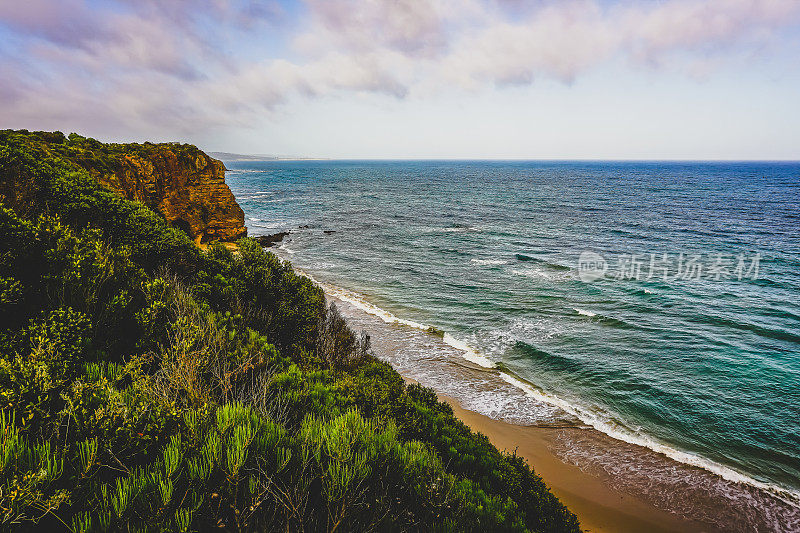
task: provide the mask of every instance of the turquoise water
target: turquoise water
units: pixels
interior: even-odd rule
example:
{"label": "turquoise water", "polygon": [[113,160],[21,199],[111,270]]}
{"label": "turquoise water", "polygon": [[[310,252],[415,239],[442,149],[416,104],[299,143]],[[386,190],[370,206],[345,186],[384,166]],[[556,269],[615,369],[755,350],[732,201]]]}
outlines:
{"label": "turquoise water", "polygon": [[[658,450],[673,458],[776,490],[791,501],[800,484],[800,163],[550,162],[376,162],[334,161],[228,162],[228,182],[244,210],[251,235],[293,230],[278,252],[303,271],[358,300],[365,309],[448,332],[446,341],[461,349],[469,362],[493,368],[509,382],[602,432]],[[517,412],[513,403],[485,399],[485,413],[534,425],[553,416],[552,408]],[[583,251],[602,255],[607,267],[604,277],[587,282],[578,262]]]}

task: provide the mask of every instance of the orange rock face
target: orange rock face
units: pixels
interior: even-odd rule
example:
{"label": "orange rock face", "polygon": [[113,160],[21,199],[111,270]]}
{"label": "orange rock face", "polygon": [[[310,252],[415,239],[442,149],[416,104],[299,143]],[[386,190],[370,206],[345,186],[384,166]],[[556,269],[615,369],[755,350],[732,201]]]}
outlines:
{"label": "orange rock face", "polygon": [[225,168],[222,162],[212,158],[194,147],[161,144],[150,145],[148,150],[119,155],[114,173],[101,175],[99,179],[104,184],[118,191],[129,199],[136,200],[159,212],[174,226],[185,231],[198,244],[214,241],[233,241],[247,234],[243,212],[225,181]]}

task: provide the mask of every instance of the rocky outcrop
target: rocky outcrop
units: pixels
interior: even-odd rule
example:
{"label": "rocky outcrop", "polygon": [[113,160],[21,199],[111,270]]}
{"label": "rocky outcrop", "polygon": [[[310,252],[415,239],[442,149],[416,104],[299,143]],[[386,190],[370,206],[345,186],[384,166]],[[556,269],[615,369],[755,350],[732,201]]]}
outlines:
{"label": "rocky outcrop", "polygon": [[292,232],[287,231],[283,231],[275,234],[268,235],[264,235],[253,237],[262,247],[270,247],[275,244],[279,243],[287,236]]}
{"label": "rocky outcrop", "polygon": [[[137,200],[164,216],[169,223],[185,232],[199,245],[212,241],[230,242],[247,235],[243,212],[225,181],[225,167],[222,162],[209,156],[193,145],[176,143],[131,143],[127,144],[105,143],[73,133],[67,137],[61,132],[30,132],[26,130],[0,130],[0,140],[22,148],[27,157],[49,161],[86,171],[105,185],[131,200]],[[0,201],[22,213],[34,202],[38,186],[36,177],[29,172],[31,165],[25,166],[15,159],[4,155],[0,149]]]}
{"label": "rocky outcrop", "polygon": [[100,173],[99,178],[102,183],[118,191],[129,199],[140,201],[163,215],[171,224],[187,233],[198,245],[211,241],[233,241],[247,234],[243,212],[225,181],[225,167],[221,161],[212,158],[193,146],[174,144],[151,144],[129,146],[133,149],[124,151],[113,158],[112,173]]}

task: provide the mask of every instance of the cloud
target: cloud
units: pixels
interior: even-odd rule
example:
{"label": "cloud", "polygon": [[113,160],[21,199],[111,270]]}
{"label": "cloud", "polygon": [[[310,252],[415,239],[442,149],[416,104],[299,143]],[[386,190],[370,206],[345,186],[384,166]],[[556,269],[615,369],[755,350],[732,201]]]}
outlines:
{"label": "cloud", "polygon": [[300,38],[301,45],[312,51],[315,44],[327,45],[332,43],[350,52],[373,51],[378,48],[386,48],[405,53],[427,55],[435,53],[446,45],[445,28],[447,17],[441,2],[422,0],[398,0],[389,2],[381,0],[309,0],[307,4],[311,13],[312,25],[310,31]]}
{"label": "cloud", "polygon": [[797,24],[800,13],[800,3],[793,0],[674,0],[667,3],[658,4],[649,10],[634,6],[625,17],[633,45],[638,44],[651,54],[657,54],[677,50],[705,49],[730,44],[760,36],[761,32],[776,29],[786,25]]}
{"label": "cloud", "polygon": [[87,41],[93,39],[104,39],[109,37],[107,33],[98,26],[96,17],[84,2],[77,0],[64,0],[60,2],[51,2],[47,0],[31,0],[24,2],[6,2],[0,3],[0,22],[15,31],[26,35],[32,38],[42,38],[56,44],[75,48],[84,46]]}
{"label": "cloud", "polygon": [[623,38],[615,27],[609,24],[596,4],[588,2],[572,2],[544,7],[528,19],[521,22],[494,20],[478,31],[468,33],[457,42],[452,53],[441,61],[451,79],[459,80],[463,86],[472,86],[485,82],[493,82],[500,85],[530,83],[538,76],[546,76],[569,82],[581,72],[611,56],[620,46]]}
{"label": "cloud", "polygon": [[[586,71],[614,57],[627,58],[635,63],[654,65],[681,53],[707,58],[710,53],[722,54],[743,46],[758,47],[768,42],[779,29],[800,23],[800,2],[793,0],[674,0],[658,3],[649,2],[606,5],[591,0],[543,4],[522,19],[508,20],[496,15],[489,17],[484,25],[464,34],[451,47],[453,51],[440,61],[449,78],[466,87],[473,87],[482,83],[511,84],[529,83],[538,77],[552,78],[569,83]],[[696,68],[691,61],[688,67]]]}
{"label": "cloud", "polygon": [[668,62],[682,64],[688,76],[708,75],[720,58],[769,46],[780,32],[800,24],[800,3],[796,0],[706,0],[622,1],[578,0],[526,2],[513,0],[307,0],[301,9],[286,7],[279,3],[236,0],[122,0],[98,3],[80,0],[32,0],[0,3],[0,30],[17,45],[0,50],[0,97],[3,101],[0,118],[5,124],[94,129],[105,133],[119,129],[145,135],[156,130],[182,135],[199,128],[237,127],[260,120],[288,100],[373,93],[395,98],[420,97],[427,92],[533,83],[542,77],[570,83],[584,73],[618,57],[644,68],[656,68]]}

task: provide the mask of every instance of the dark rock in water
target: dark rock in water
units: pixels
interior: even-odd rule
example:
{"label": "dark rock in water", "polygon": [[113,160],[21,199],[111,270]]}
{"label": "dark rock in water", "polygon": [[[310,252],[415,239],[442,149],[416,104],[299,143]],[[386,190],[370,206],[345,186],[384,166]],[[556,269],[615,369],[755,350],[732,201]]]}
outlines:
{"label": "dark rock in water", "polygon": [[323,230],[324,234],[329,235],[335,233],[335,230]]}
{"label": "dark rock in water", "polygon": [[515,254],[516,259],[520,261],[535,261],[537,260],[533,257],[523,254],[519,253]]}
{"label": "dark rock in water", "polygon": [[290,234],[290,231],[285,231],[274,234],[258,236],[252,237],[263,247],[269,247],[277,243],[280,243],[286,236]]}
{"label": "dark rock in water", "polygon": [[429,333],[430,334],[443,338],[445,334],[446,333],[442,330],[433,326],[429,326],[425,331]]}
{"label": "dark rock in water", "polygon": [[309,229],[310,227],[310,226],[306,224],[307,225],[303,225],[299,226],[299,229]]}

